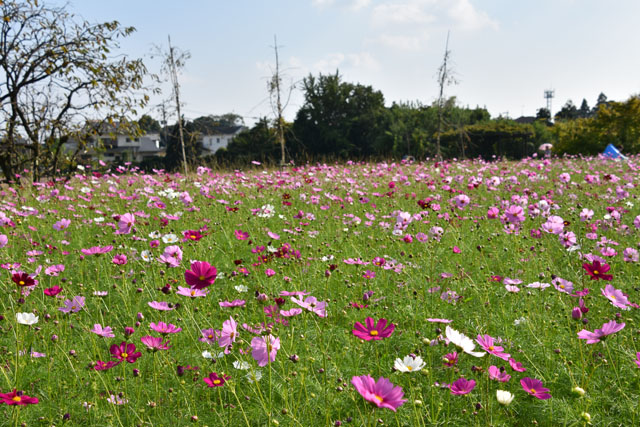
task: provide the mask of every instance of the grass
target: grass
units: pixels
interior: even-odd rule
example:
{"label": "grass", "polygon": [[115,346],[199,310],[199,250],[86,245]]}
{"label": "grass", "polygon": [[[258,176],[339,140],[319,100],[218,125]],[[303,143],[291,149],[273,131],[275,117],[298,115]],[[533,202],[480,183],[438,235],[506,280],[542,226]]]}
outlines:
{"label": "grass", "polygon": [[[585,425],[588,413],[593,425],[634,425],[638,423],[637,308],[619,309],[600,293],[608,282],[591,280],[582,267],[584,254],[601,255],[601,248],[612,247],[618,254],[607,258],[614,287],[638,303],[638,263],[623,260],[623,250],[638,247],[636,159],[623,163],[595,159],[527,160],[519,162],[460,162],[442,165],[389,163],[306,166],[286,171],[256,169],[224,173],[204,172],[188,177],[132,171],[100,174],[80,173],[70,181],[3,189],[1,207],[7,218],[1,231],[9,241],[0,251],[3,296],[0,300],[0,393],[16,389],[39,399],[38,404],[22,406],[0,405],[1,425],[186,425],[430,425]],[[226,356],[219,345],[200,342],[203,328],[218,329],[230,318],[254,328],[268,323],[266,332],[281,340],[275,361],[260,368],[252,356],[251,341],[257,335],[239,326],[238,340]],[[445,325],[427,321],[428,317],[451,319],[451,327],[474,340],[479,333],[502,339],[500,345],[528,370],[515,373],[507,362],[490,354],[478,359],[459,350],[459,364],[446,368],[442,356],[457,349],[444,341]],[[386,378],[403,389],[405,402],[396,412],[369,404],[352,386],[351,378],[364,375]],[[305,291],[328,305],[326,318],[309,311],[276,323],[264,311],[282,291]],[[176,293],[192,260],[206,261],[217,268],[218,276],[205,298],[190,298]],[[555,234],[543,232],[535,239],[529,232],[541,228],[548,218],[529,215],[528,207],[544,198],[550,203],[549,213],[570,222],[563,229],[575,233],[579,249],[568,251]],[[550,287],[543,290],[525,287],[534,282],[551,283],[556,275],[573,283],[576,291],[588,287],[586,323],[570,316],[579,299]],[[383,318],[397,326],[389,338],[365,342],[353,336],[354,323]],[[104,372],[93,369],[97,361],[115,360],[109,348],[126,340],[143,354],[133,363],[122,363]],[[523,206],[526,218],[517,232],[507,232],[499,219],[487,219],[487,210],[494,205],[502,213],[511,204]],[[161,336],[148,325],[162,321],[183,329],[168,336],[170,350],[146,351],[141,336]],[[612,319],[626,327],[598,344],[587,344],[576,335],[582,329],[593,331]],[[541,380],[553,397],[541,401],[527,394],[519,383],[524,376]],[[421,357],[427,366],[412,373],[393,372],[394,361],[410,354]],[[37,273],[38,284],[27,297],[12,280],[12,272]],[[476,386],[468,395],[456,396],[442,386],[462,377],[476,380]],[[177,245],[184,254],[177,268],[158,262],[166,246]],[[132,232],[117,235],[118,221],[112,216],[136,212]],[[506,384],[488,379],[489,366],[503,366],[512,377]],[[75,296],[85,296],[85,305],[78,312],[64,313],[58,309]],[[202,379],[213,372],[231,377],[223,386],[210,388]],[[491,276],[521,280],[519,292],[509,292]],[[40,318],[31,326],[16,323],[16,313],[33,313]],[[91,332],[94,324],[112,327],[115,337],[106,339]],[[501,406],[495,398],[498,388],[516,396],[509,406]],[[114,248],[103,255],[83,255],[80,249],[110,245]],[[160,312],[148,306],[151,301],[168,301],[174,310]],[[198,229],[204,236],[198,241],[182,241],[182,233]],[[394,233],[399,212],[412,214],[411,221]],[[451,199],[465,193],[471,202],[460,210]],[[246,300],[244,307],[221,308],[219,301]],[[64,264],[59,277],[45,274],[47,266]],[[64,290],[53,298],[42,291],[56,284]],[[579,215],[585,207],[594,211],[593,219],[582,222]],[[52,226],[62,218],[71,220],[69,227],[58,231]],[[111,262],[116,253],[128,256],[125,266]],[[429,232],[436,226],[444,230],[439,241]],[[286,296],[283,311],[299,307]],[[249,233],[247,240],[236,239],[235,229]],[[384,267],[370,263],[376,256],[386,259]],[[236,369],[233,362],[247,362],[248,370]],[[599,182],[586,183],[585,175],[599,176]],[[576,385],[587,391],[583,397],[572,391]],[[149,251],[154,260],[144,261],[142,251]],[[501,178],[498,186],[487,182],[493,176]],[[433,197],[427,208],[417,202]],[[185,202],[182,192],[188,192],[193,202]],[[264,206],[272,205],[273,215],[266,214]],[[616,243],[600,244],[602,236]],[[344,262],[357,258],[368,264]],[[569,183],[558,177],[569,172]],[[136,330],[127,337],[125,326]]]}

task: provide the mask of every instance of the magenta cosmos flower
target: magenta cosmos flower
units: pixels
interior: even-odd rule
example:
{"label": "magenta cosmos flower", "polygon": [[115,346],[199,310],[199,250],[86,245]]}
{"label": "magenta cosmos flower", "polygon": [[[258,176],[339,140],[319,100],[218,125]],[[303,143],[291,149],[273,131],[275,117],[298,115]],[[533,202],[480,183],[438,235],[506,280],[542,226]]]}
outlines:
{"label": "magenta cosmos flower", "polygon": [[402,399],[404,395],[402,388],[393,384],[386,378],[380,377],[376,383],[369,374],[364,376],[353,376],[351,382],[357,391],[362,395],[364,399],[372,403],[378,407],[390,409],[395,412],[398,408],[406,402],[406,399]]}
{"label": "magenta cosmos flower", "polygon": [[185,280],[189,286],[195,289],[202,289],[209,286],[214,283],[217,276],[217,269],[205,261],[196,261],[191,264],[191,270],[185,270]]}
{"label": "magenta cosmos flower", "polygon": [[478,334],[476,341],[483,349],[489,353],[506,361],[508,361],[510,357],[510,354],[504,353],[504,348],[500,346],[494,345],[494,338],[486,334],[483,336]]}
{"label": "magenta cosmos flower", "polygon": [[15,388],[12,392],[8,393],[0,393],[0,403],[2,403],[13,406],[21,406],[31,404],[35,404],[39,403],[38,398],[25,395],[22,391],[18,391],[17,392]]}
{"label": "magenta cosmos flower", "polygon": [[267,336],[259,337],[254,337],[251,342],[252,352],[252,356],[258,363],[258,365],[262,367],[275,360],[277,352],[280,348],[280,339],[272,336],[271,334]]}
{"label": "magenta cosmos flower", "polygon": [[143,355],[139,352],[135,352],[136,348],[134,344],[130,343],[123,342],[119,345],[113,344],[110,348],[110,353],[117,359],[121,361],[126,361],[129,363],[134,363],[138,358]]}
{"label": "magenta cosmos flower", "polygon": [[395,325],[391,323],[387,326],[388,320],[383,318],[378,320],[378,322],[374,324],[374,319],[368,316],[365,320],[365,326],[358,322],[355,323],[352,332],[355,336],[366,341],[375,340],[381,340],[390,336],[393,332],[395,328]]}
{"label": "magenta cosmos flower", "polygon": [[210,373],[208,377],[203,378],[203,380],[208,386],[209,387],[219,387],[224,385],[226,381],[230,379],[230,376],[222,374],[219,376],[217,373],[213,372],[214,373]]}
{"label": "magenta cosmos flower", "polygon": [[591,280],[598,280],[602,279],[608,281],[612,280],[613,276],[610,274],[605,274],[610,270],[610,266],[606,263],[602,264],[599,260],[594,260],[592,264],[587,263],[583,263],[582,267],[590,277],[591,275]]}
{"label": "magenta cosmos flower", "polygon": [[600,342],[600,340],[605,338],[607,336],[615,333],[621,330],[625,327],[625,323],[621,323],[619,324],[614,321],[611,321],[604,324],[601,329],[597,329],[593,332],[584,329],[578,332],[578,339],[587,339],[586,344],[592,344]]}
{"label": "magenta cosmos flower", "polygon": [[524,390],[532,396],[537,398],[541,400],[545,400],[551,398],[551,395],[548,393],[549,389],[543,387],[543,383],[539,380],[533,378],[525,377],[520,382]]}
{"label": "magenta cosmos flower", "polygon": [[460,378],[452,383],[449,388],[450,388],[451,394],[456,395],[462,395],[470,393],[474,389],[476,385],[476,380],[467,380],[464,378]]}

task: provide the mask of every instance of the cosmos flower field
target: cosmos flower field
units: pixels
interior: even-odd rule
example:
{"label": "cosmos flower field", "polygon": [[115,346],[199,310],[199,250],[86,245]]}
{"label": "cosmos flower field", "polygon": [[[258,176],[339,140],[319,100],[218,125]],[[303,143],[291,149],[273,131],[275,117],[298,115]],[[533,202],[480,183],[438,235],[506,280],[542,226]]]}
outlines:
{"label": "cosmos flower field", "polygon": [[639,164],[634,157],[623,163],[602,158],[528,159],[519,162],[357,163],[290,167],[284,170],[263,169],[256,161],[248,170],[224,172],[200,168],[189,177],[124,168],[96,171],[82,167],[71,179],[2,187],[0,203],[0,251],[2,296],[0,302],[0,424],[5,425],[275,425],[300,426],[323,425],[637,425],[640,383],[638,246],[640,242]]}

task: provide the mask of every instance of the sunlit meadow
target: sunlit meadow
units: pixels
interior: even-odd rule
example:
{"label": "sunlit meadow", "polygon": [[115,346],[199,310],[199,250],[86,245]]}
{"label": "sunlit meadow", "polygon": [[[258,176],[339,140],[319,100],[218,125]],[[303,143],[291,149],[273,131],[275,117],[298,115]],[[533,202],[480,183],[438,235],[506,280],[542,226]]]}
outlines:
{"label": "sunlit meadow", "polygon": [[105,170],[79,169],[72,179],[3,187],[0,205],[0,255],[3,295],[0,299],[0,424],[5,425],[276,425],[308,426],[371,425],[636,425],[640,390],[638,246],[640,239],[639,171],[635,157],[623,162],[601,159],[531,159],[518,162],[354,163],[267,169],[255,161],[248,170],[225,172],[201,168],[188,177],[123,168]]}

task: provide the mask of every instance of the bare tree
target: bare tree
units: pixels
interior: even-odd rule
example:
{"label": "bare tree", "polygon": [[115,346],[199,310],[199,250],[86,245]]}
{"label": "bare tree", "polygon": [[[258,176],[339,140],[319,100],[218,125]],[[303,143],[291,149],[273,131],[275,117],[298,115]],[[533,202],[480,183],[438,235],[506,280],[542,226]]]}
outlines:
{"label": "bare tree", "polygon": [[449,40],[449,33],[448,31],[445,50],[443,61],[438,70],[439,97],[437,102],[438,110],[438,126],[436,140],[436,157],[440,162],[442,158],[440,139],[442,131],[444,107],[446,101],[444,97],[444,88],[449,85],[457,83],[457,82],[454,76],[454,72],[449,65],[451,52],[448,48]]}
{"label": "bare tree", "polygon": [[276,136],[281,148],[281,159],[280,163],[283,167],[286,161],[285,152],[284,123],[283,112],[287,105],[289,98],[294,87],[294,85],[289,86],[289,92],[287,101],[283,107],[281,98],[282,84],[282,77],[280,69],[277,39],[274,34],[274,48],[276,64],[275,65],[275,69],[269,82],[269,91],[271,99],[272,107],[276,116]]}
{"label": "bare tree", "polygon": [[[83,149],[96,127],[87,127],[86,123],[104,122],[124,128],[128,122],[127,117],[146,105],[149,98],[142,83],[147,71],[141,59],[133,60],[111,52],[119,47],[118,40],[135,32],[134,27],[121,27],[117,21],[95,24],[78,19],[63,8],[47,7],[34,0],[20,1],[0,1],[2,17],[0,25],[0,166],[6,179],[10,180],[25,167],[32,168],[32,178],[37,181],[41,175],[52,175],[57,173],[63,155],[73,157]],[[64,144],[69,140],[77,144],[75,151],[66,150]]]}

